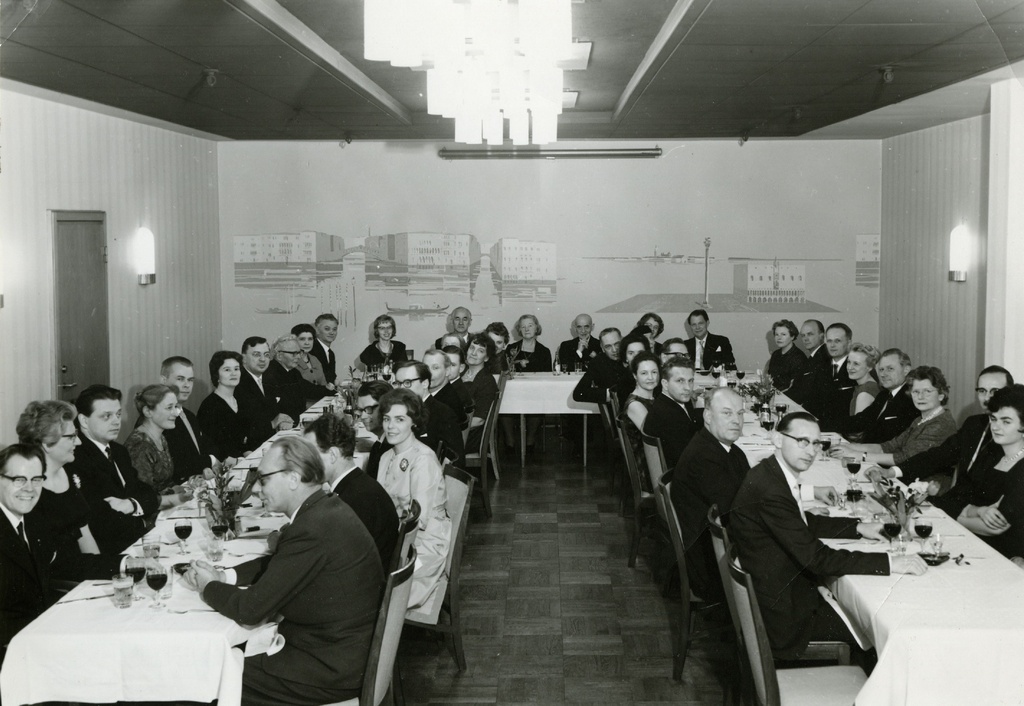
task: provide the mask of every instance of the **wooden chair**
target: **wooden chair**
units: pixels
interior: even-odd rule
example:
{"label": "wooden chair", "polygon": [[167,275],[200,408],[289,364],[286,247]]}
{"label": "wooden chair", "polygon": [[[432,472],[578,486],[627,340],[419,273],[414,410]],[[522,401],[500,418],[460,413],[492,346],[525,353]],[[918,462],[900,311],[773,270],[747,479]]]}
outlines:
{"label": "wooden chair", "polygon": [[659,483],[656,491],[667,511],[669,532],[678,570],[681,609],[679,619],[679,629],[674,636],[673,657],[673,680],[681,680],[687,654],[694,635],[694,624],[697,610],[704,605],[704,601],[690,590],[689,580],[686,565],[685,548],[677,513],[670,497],[671,484]]}
{"label": "wooden chair", "polygon": [[492,516],[491,502],[489,495],[489,477],[488,460],[497,468],[498,458],[496,451],[496,431],[500,398],[500,390],[498,398],[496,397],[487,413],[483,427],[480,449],[473,453],[465,453],[465,464],[468,469],[479,469],[480,489],[482,493],[484,509],[488,518]]}
{"label": "wooden chair", "polygon": [[755,703],[759,706],[807,705],[822,706],[850,706],[868,678],[857,666],[832,666],[776,670],[772,653],[751,577],[739,565],[734,554],[729,562],[729,575],[744,645],[753,676]]}
{"label": "wooden chair", "polygon": [[619,442],[624,458],[627,473],[632,489],[634,514],[633,519],[634,526],[628,562],[630,568],[634,567],[641,539],[646,530],[651,529],[651,519],[656,513],[654,494],[643,491],[638,466],[626,431],[625,420],[619,419],[617,423],[619,431]]}
{"label": "wooden chair", "polygon": [[[460,672],[466,670],[466,662],[462,639],[460,615],[460,593],[461,556],[469,516],[468,505],[476,479],[464,470],[449,465],[444,471],[447,496],[446,508],[452,524],[452,534],[446,564],[446,576],[442,577],[440,587],[434,594],[433,600],[428,604],[406,612],[406,623],[451,635],[454,658]],[[448,624],[441,623],[440,618],[442,612],[448,613]]]}
{"label": "wooden chair", "polygon": [[410,547],[414,546],[415,538],[418,533],[418,525],[421,509],[417,500],[413,500],[408,511],[399,518],[399,530],[395,548],[392,553],[390,564],[386,569],[389,573],[397,570],[403,557],[407,556]]}
{"label": "wooden chair", "polygon": [[405,555],[407,559],[402,568],[389,573],[370,646],[361,695],[357,698],[332,703],[326,706],[379,706],[391,693],[396,660],[404,621],[405,610],[408,604],[412,584],[411,580],[415,564],[415,549],[411,546]]}
{"label": "wooden chair", "polygon": [[[652,488],[659,488],[662,478],[667,470],[664,453],[660,438],[641,433],[641,439],[643,444],[648,473]],[[659,492],[656,496],[656,506],[659,515],[664,522],[670,525],[666,504]]]}
{"label": "wooden chair", "polygon": [[[734,550],[729,539],[728,530],[723,526],[717,504],[710,506],[707,519],[720,576],[722,580],[738,646],[742,645],[739,619],[731,586],[728,565]],[[806,651],[799,661],[821,661],[834,660],[840,665],[849,665],[851,656],[850,644],[838,641],[814,641],[809,643]],[[740,659],[741,666],[745,661]]]}

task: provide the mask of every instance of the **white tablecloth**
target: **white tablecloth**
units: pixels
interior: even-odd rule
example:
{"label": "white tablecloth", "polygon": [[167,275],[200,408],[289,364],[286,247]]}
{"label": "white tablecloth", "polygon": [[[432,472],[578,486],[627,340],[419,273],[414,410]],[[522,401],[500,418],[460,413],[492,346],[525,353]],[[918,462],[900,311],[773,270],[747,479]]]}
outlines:
{"label": "white tablecloth", "polygon": [[517,373],[515,377],[507,380],[500,410],[500,414],[599,414],[598,405],[593,403],[577,402],[572,399],[572,393],[582,376],[578,374],[526,373]]}

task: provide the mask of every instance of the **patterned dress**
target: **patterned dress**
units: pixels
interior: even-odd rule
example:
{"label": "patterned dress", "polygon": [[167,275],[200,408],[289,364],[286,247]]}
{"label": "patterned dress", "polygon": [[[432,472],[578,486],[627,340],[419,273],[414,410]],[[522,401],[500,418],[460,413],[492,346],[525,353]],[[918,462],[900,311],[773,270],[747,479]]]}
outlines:
{"label": "patterned dress", "polygon": [[437,590],[444,572],[452,531],[451,522],[446,509],[446,486],[441,467],[433,451],[423,443],[415,440],[410,448],[400,454],[393,448],[386,451],[380,459],[378,479],[393,501],[400,515],[409,509],[413,500],[418,501],[420,506],[419,530],[414,543],[417,553],[409,604],[410,609],[428,604]]}
{"label": "patterned dress", "polygon": [[124,442],[131,458],[132,464],[138,473],[139,479],[153,488],[158,492],[165,494],[170,491],[173,485],[174,473],[173,460],[169,451],[166,439],[161,436],[161,447],[157,446],[146,432],[141,427],[135,429]]}

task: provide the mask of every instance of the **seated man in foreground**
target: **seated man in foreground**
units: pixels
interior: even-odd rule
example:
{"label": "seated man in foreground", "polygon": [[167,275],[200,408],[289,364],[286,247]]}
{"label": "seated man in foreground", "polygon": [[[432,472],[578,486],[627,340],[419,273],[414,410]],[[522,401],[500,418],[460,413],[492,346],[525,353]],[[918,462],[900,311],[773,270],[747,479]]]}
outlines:
{"label": "seated man in foreground", "polygon": [[764,623],[776,659],[795,659],[801,656],[811,641],[842,641],[854,645],[855,640],[845,623],[818,592],[817,586],[822,577],[855,574],[888,575],[892,573],[923,574],[927,567],[919,556],[890,556],[885,554],[830,549],[819,538],[864,538],[882,540],[880,523],[861,523],[855,518],[826,517],[803,512],[799,475],[811,467],[821,446],[819,426],[814,417],[802,412],[784,416],[772,436],[775,453],[750,470],[733,501],[729,529],[743,567],[752,576]]}
{"label": "seated man in foreground", "polygon": [[[185,578],[216,611],[247,626],[284,616],[277,629],[285,644],[276,652],[246,657],[243,675],[242,704],[246,706],[284,704],[320,704],[358,697],[379,605],[384,576],[378,551],[368,531],[348,504],[323,490],[324,468],[316,447],[301,438],[288,437],[277,440],[260,462],[258,480],[269,510],[288,514],[292,522],[281,533],[276,553],[237,566],[236,571],[219,571],[206,562],[195,562]],[[250,585],[246,591],[232,584],[235,573],[239,584]]]}

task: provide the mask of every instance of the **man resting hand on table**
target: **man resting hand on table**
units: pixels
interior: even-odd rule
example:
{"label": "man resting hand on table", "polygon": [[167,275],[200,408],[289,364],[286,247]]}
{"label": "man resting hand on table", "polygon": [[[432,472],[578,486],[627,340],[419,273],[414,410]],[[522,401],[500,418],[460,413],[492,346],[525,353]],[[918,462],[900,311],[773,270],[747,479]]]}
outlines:
{"label": "man resting hand on table", "polygon": [[795,413],[783,417],[772,437],[776,452],[748,472],[733,502],[729,528],[743,568],[751,574],[772,649],[776,659],[798,659],[811,641],[835,640],[855,644],[855,639],[844,622],[819,593],[817,584],[824,577],[852,574],[887,575],[894,573],[922,575],[927,567],[919,556],[890,556],[886,554],[831,549],[818,538],[852,538],[881,539],[881,524],[858,522],[856,518],[822,517],[803,511],[799,482],[800,474],[810,468],[820,448],[820,429],[815,418],[807,413]]}
{"label": "man resting hand on table", "polygon": [[[184,578],[215,610],[245,626],[278,620],[278,637],[284,639],[282,648],[276,640],[266,654],[247,656],[243,670],[242,706],[285,704],[319,704],[355,698],[359,695],[384,580],[380,557],[371,535],[349,506],[336,496],[323,492],[324,467],[317,449],[303,438],[287,437],[275,441],[260,463],[258,481],[268,510],[289,514],[291,524],[282,530],[276,553],[238,565],[234,570],[220,570],[203,561],[194,562]],[[233,583],[250,586],[244,591]]]}

